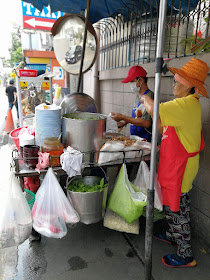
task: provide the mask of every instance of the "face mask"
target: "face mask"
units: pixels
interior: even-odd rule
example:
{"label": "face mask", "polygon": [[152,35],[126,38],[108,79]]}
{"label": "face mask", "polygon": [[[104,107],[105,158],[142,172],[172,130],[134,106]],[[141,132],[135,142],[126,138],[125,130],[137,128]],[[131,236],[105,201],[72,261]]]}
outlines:
{"label": "face mask", "polygon": [[136,82],[130,82],[130,85],[131,91],[136,93],[140,90],[139,89],[136,85]]}
{"label": "face mask", "polygon": [[138,88],[136,85],[136,83],[139,81],[136,82],[130,82],[130,86],[131,90],[132,91],[136,93],[140,93],[139,92],[141,88],[142,82]]}

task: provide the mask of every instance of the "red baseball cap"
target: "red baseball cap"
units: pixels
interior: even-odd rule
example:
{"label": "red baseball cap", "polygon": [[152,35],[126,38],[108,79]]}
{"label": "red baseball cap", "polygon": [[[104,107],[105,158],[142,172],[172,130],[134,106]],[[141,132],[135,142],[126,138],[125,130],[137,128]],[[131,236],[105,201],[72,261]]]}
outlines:
{"label": "red baseball cap", "polygon": [[140,77],[146,77],[147,73],[144,69],[143,67],[139,66],[135,66],[131,67],[129,71],[128,70],[128,74],[127,76],[123,81],[122,79],[122,83],[127,83],[132,82],[135,78]]}

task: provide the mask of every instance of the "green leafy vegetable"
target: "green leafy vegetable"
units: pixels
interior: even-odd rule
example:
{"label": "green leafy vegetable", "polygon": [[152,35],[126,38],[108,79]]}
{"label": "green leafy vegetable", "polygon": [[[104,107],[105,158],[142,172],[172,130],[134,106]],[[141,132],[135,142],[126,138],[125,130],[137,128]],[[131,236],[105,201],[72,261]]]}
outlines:
{"label": "green leafy vegetable", "polygon": [[73,182],[68,186],[68,190],[75,192],[92,192],[99,191],[99,192],[103,191],[103,189],[109,184],[105,184],[104,182],[104,178],[101,179],[99,184],[96,183],[92,186],[91,186],[88,184],[86,184],[80,180],[77,180]]}

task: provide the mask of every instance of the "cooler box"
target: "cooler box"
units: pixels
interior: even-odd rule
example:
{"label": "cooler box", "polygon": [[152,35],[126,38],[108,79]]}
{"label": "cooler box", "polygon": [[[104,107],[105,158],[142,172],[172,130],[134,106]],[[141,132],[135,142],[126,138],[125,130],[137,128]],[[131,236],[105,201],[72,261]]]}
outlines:
{"label": "cooler box", "polygon": [[37,77],[37,74],[38,70],[24,69],[18,69],[17,72],[18,76],[23,77]]}

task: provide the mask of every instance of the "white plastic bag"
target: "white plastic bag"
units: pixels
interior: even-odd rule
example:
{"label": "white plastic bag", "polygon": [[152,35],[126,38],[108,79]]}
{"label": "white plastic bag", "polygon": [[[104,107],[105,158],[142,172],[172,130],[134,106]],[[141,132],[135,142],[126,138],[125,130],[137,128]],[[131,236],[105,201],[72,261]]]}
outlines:
{"label": "white plastic bag", "polygon": [[67,232],[66,223],[74,224],[79,222],[79,216],[74,209],[68,200],[63,191],[54,173],[52,168],[49,168],[41,185],[37,193],[34,205],[32,209],[33,224],[33,228],[38,232],[43,235],[48,237],[61,238],[65,236]]}
{"label": "white plastic bag", "polygon": [[[146,195],[147,195],[147,190],[149,187],[149,182],[150,172],[148,167],[145,161],[141,161],[141,162],[138,169],[136,178],[135,179],[133,182],[133,183],[135,186],[136,187]],[[160,211],[163,211],[162,198],[161,187],[158,180],[157,173],[155,176],[155,185],[154,183],[155,190],[154,207]]]}
{"label": "white plastic bag", "polygon": [[30,209],[28,204],[25,198],[19,183],[13,172],[11,172],[7,178],[7,182],[5,178],[0,184],[0,249],[19,245],[29,238],[32,230],[32,219]]}
{"label": "white plastic bag", "polygon": [[100,150],[98,162],[100,164],[116,160],[124,158],[123,157],[123,151],[125,146],[123,142],[114,141],[110,141],[105,143]]}

